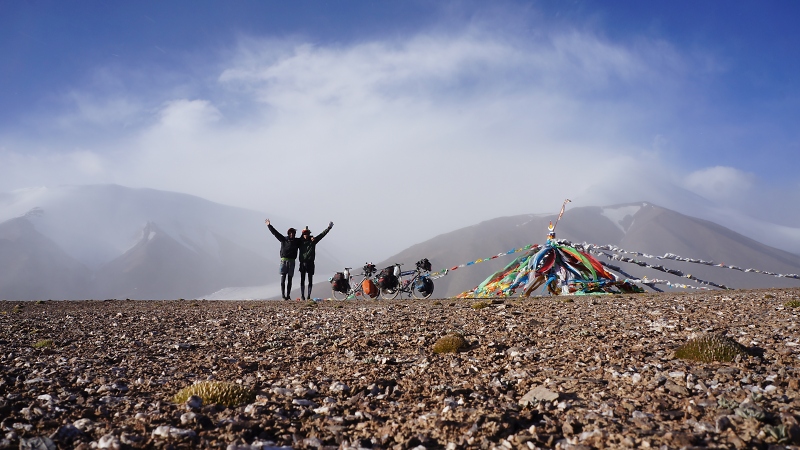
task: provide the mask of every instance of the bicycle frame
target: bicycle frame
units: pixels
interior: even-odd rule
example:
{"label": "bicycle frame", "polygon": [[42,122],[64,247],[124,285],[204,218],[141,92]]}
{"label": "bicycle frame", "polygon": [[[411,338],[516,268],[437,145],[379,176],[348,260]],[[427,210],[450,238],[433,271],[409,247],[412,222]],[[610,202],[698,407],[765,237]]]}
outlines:
{"label": "bicycle frame", "polygon": [[[419,299],[426,299],[430,297],[432,293],[432,291],[426,295],[420,292],[416,288],[417,282],[421,279],[430,279],[429,275],[423,270],[418,267],[416,269],[400,272],[398,279],[398,285],[395,289],[389,290],[381,290],[381,296],[385,299],[394,299],[398,294],[403,293],[408,294],[409,297],[413,297]],[[401,264],[395,264],[398,268]]]}
{"label": "bicycle frame", "polygon": [[[366,299],[373,299],[368,295],[363,292],[363,283],[365,279],[372,278],[371,274],[362,273],[360,274],[354,275],[349,271],[353,268],[345,268],[344,273],[349,285],[349,288],[347,292],[332,291],[333,298],[339,300],[344,300],[361,296]],[[355,277],[360,277],[357,283],[354,283]]]}

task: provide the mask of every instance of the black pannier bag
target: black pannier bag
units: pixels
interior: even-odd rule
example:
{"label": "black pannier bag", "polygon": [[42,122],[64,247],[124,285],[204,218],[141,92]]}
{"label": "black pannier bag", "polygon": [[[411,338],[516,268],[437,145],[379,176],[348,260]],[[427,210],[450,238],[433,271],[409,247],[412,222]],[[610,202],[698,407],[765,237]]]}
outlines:
{"label": "black pannier bag", "polygon": [[430,262],[427,258],[425,258],[416,263],[417,267],[425,271],[431,272],[432,266]]}
{"label": "black pannier bag", "polygon": [[398,278],[394,274],[394,266],[391,266],[381,270],[378,276],[377,284],[379,288],[391,290],[396,288],[398,284]]}
{"label": "black pannier bag", "polygon": [[418,291],[425,296],[432,294],[434,287],[434,285],[431,279],[427,277],[421,277],[416,281],[415,286]]}
{"label": "black pannier bag", "polygon": [[343,272],[337,272],[331,279],[331,284],[334,291],[346,293],[349,289],[349,283],[345,276]]}

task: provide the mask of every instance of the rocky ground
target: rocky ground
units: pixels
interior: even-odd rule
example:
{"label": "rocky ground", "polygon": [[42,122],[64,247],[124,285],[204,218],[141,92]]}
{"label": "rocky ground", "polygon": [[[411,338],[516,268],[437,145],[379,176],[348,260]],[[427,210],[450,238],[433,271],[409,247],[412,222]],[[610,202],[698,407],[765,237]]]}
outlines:
{"label": "rocky ground", "polygon": [[[784,305],[800,299],[800,289],[513,299],[477,304],[477,300],[261,302],[162,301],[0,302],[0,448],[463,448],[789,448],[800,445],[800,348],[799,309]],[[750,348],[750,354],[728,363],[698,363],[674,358],[674,350],[689,339],[708,333],[724,333]],[[241,383],[257,394],[251,402],[237,407],[171,401],[178,391],[202,379]],[[437,354],[432,350],[437,339],[453,331],[463,334],[468,346],[459,353]]]}

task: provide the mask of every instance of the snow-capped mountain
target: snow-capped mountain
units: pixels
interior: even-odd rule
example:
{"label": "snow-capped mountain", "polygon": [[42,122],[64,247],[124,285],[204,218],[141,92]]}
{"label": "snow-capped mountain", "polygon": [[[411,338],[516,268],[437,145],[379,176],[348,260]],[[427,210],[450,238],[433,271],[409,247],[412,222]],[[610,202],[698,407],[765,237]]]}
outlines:
{"label": "snow-capped mountain", "polygon": [[[263,224],[265,214],[224,205],[188,195],[147,189],[133,189],[112,185],[30,189],[0,194],[0,299],[167,298],[251,299],[279,297],[278,243]],[[769,246],[714,223],[643,202],[611,206],[568,208],[557,227],[558,238],[579,242],[616,245],[624,249],[658,255],[667,253],[780,273],[800,273],[800,255]],[[556,214],[531,214],[493,219],[437,236],[406,249],[377,264],[380,268],[398,262],[410,267],[420,258],[430,258],[435,270],[456,266],[530,244],[544,244],[548,222],[555,221]],[[737,288],[799,286],[798,281],[686,263],[654,261],[705,279]],[[470,289],[514,258],[509,256],[456,270],[436,281],[435,296],[451,296]],[[329,297],[328,276],[345,265],[331,255],[342,254],[329,239],[318,249],[315,296]],[[635,276],[686,281],[629,264],[612,262]],[[273,222],[287,224],[287,220],[271,215]],[[295,295],[300,282],[295,276]]]}
{"label": "snow-capped mountain", "polygon": [[[763,244],[710,221],[688,216],[645,202],[602,207],[581,207],[568,209],[556,226],[557,238],[579,243],[585,242],[600,245],[614,245],[629,251],[636,251],[659,256],[669,253],[691,258],[786,274],[800,274],[800,256]],[[486,258],[530,244],[543,244],[546,240],[548,223],[556,221],[556,214],[533,214],[498,218],[440,235],[409,248],[379,263],[378,268],[397,262],[407,263],[405,267],[413,267],[414,262],[424,257],[430,260],[435,271]],[[775,277],[689,263],[638,258],[654,265],[668,266],[703,279],[736,288],[773,287],[800,287],[800,280]],[[452,296],[473,288],[521,254],[517,253],[454,270],[444,277],[437,279],[434,296]],[[664,279],[680,283],[693,284],[688,280],[631,264],[606,260],[601,260],[619,266],[634,276]]]}

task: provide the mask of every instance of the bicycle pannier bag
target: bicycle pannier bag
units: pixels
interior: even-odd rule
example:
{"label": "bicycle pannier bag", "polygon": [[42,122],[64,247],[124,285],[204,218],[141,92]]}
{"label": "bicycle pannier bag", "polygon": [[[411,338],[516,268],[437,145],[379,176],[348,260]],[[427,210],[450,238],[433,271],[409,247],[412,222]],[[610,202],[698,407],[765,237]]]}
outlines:
{"label": "bicycle pannier bag", "polygon": [[343,272],[337,272],[331,279],[332,289],[338,292],[347,292],[349,289],[349,284]]}
{"label": "bicycle pannier bag", "polygon": [[371,298],[375,298],[379,295],[379,290],[375,283],[370,279],[365,279],[362,283],[363,290],[364,294]]}
{"label": "bicycle pannier bag", "polygon": [[427,271],[431,271],[432,267],[431,263],[430,262],[427,258],[424,258],[417,263],[417,266],[423,270]]}
{"label": "bicycle pannier bag", "polygon": [[379,288],[384,289],[395,289],[398,283],[398,278],[394,274],[394,267],[387,267],[381,271],[378,277],[377,284]]}
{"label": "bicycle pannier bag", "polygon": [[426,296],[432,294],[434,287],[433,283],[428,277],[422,277],[417,280],[415,285],[417,290],[422,294]]}

